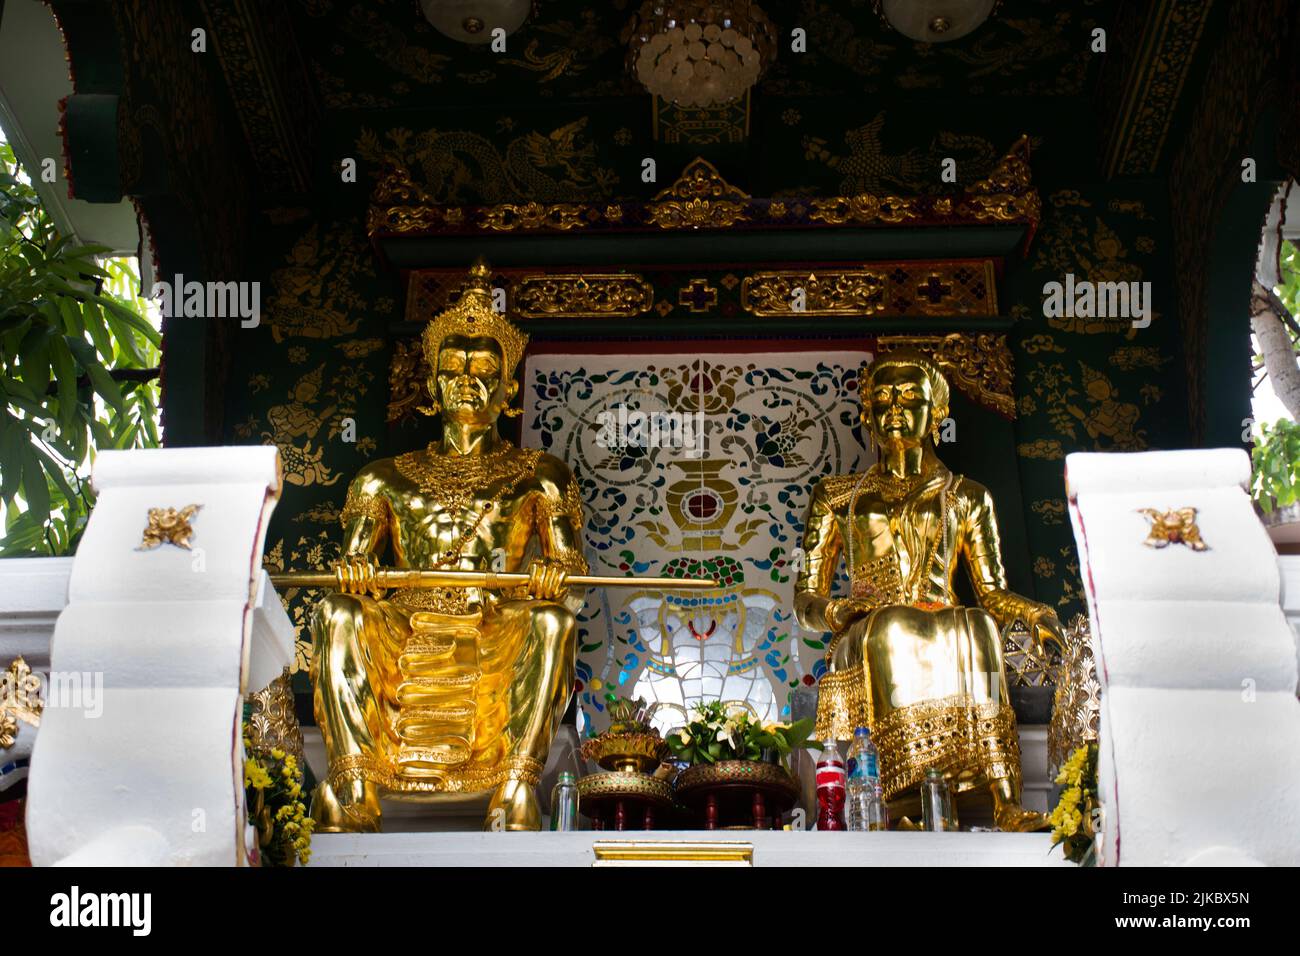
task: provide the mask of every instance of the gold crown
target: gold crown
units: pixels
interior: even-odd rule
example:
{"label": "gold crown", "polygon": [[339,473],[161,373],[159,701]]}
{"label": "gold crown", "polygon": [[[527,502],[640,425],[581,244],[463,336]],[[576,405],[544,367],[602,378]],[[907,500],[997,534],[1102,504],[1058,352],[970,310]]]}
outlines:
{"label": "gold crown", "polygon": [[449,335],[461,335],[475,337],[491,337],[501,346],[506,375],[512,377],[530,339],[503,314],[492,308],[491,270],[485,260],[479,257],[469,270],[470,278],[456,304],[435,316],[426,326],[423,335],[423,350],[430,367],[436,369],[437,355],[443,341]]}

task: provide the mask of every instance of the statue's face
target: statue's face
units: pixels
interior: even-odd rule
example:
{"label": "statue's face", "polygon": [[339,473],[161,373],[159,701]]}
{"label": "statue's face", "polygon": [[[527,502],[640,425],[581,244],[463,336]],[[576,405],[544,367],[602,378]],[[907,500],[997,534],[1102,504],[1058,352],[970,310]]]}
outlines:
{"label": "statue's face", "polygon": [[449,334],[442,342],[434,375],[429,384],[442,409],[442,414],[454,420],[470,423],[483,423],[495,421],[512,396],[514,382],[504,374],[503,351],[494,338],[484,336],[476,337]]}
{"label": "statue's face", "polygon": [[871,380],[871,393],[864,398],[869,403],[868,416],[872,433],[878,443],[883,446],[899,445],[914,446],[921,444],[930,431],[933,413],[933,400],[930,381],[924,371],[916,366],[899,365],[884,367],[874,374]]}

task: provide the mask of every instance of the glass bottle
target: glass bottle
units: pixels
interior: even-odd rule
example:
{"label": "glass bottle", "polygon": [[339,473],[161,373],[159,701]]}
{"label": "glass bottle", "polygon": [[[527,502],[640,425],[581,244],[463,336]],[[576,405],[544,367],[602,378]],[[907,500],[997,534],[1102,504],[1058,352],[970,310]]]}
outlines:
{"label": "glass bottle", "polygon": [[941,772],[935,769],[927,771],[921,790],[923,829],[930,831],[957,830],[957,823],[953,807],[951,790],[947,780]]}
{"label": "glass bottle", "polygon": [[569,771],[562,771],[552,792],[550,829],[554,831],[572,831],[578,829],[578,795],[576,775]]}

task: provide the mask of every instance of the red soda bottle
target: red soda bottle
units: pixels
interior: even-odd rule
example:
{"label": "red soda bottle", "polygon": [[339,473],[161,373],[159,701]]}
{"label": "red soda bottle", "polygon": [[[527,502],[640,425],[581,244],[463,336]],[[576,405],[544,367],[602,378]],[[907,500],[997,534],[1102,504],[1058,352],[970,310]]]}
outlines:
{"label": "red soda bottle", "polygon": [[840,756],[837,741],[829,740],[823,743],[822,753],[816,764],[816,790],[818,803],[817,830],[846,830],[844,811],[846,796],[846,776],[845,765]]}

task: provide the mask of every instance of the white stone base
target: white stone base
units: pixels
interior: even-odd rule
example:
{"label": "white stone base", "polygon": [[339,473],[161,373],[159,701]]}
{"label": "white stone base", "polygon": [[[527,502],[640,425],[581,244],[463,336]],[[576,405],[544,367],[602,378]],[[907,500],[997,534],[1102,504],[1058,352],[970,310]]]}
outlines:
{"label": "white stone base", "polygon": [[1060,849],[1051,850],[1050,834],[972,833],[872,833],[768,831],[640,831],[606,832],[578,831],[527,833],[448,833],[320,834],[313,837],[311,866],[438,866],[471,867],[590,866],[597,863],[593,843],[711,843],[750,844],[753,866],[1074,866],[1063,859]]}

